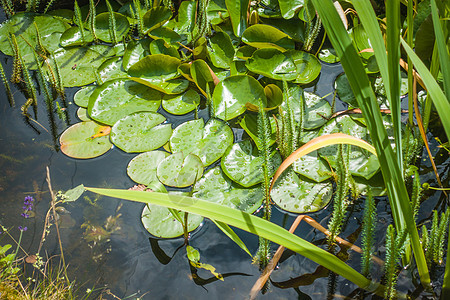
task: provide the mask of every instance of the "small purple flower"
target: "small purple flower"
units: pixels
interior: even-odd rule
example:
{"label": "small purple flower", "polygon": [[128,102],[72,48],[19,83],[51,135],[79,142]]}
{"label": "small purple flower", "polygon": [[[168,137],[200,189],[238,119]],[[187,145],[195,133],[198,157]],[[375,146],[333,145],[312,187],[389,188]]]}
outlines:
{"label": "small purple flower", "polygon": [[28,228],[25,226],[26,227],[18,226],[18,229],[23,232],[23,231],[27,231]]}
{"label": "small purple flower", "polygon": [[33,206],[34,198],[30,196],[26,196],[24,200],[24,206],[21,208],[25,211],[20,215],[25,218],[29,218],[30,215],[27,213],[32,210]]}

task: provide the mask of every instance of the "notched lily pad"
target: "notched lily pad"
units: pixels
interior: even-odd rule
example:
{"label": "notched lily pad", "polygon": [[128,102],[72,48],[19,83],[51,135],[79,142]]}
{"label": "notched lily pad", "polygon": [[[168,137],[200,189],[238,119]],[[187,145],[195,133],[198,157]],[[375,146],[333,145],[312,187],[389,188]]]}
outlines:
{"label": "notched lily pad", "polygon": [[316,182],[323,182],[331,177],[331,172],[329,168],[327,163],[318,155],[317,150],[303,156],[295,161],[293,165],[293,169],[296,173]]}
{"label": "notched lily pad", "polygon": [[154,7],[149,10],[143,17],[144,29],[145,33],[149,33],[148,32],[157,28],[163,25],[172,17],[172,12],[170,9],[163,6],[157,6],[159,7]]}
{"label": "notched lily pad", "polygon": [[122,78],[127,78],[128,76],[127,72],[123,69],[122,65],[122,61],[123,61],[122,57],[114,57],[105,61],[98,69],[98,74],[103,82],[104,82],[115,79]]}
{"label": "notched lily pad", "polygon": [[191,154],[185,155],[181,152],[177,152],[169,156],[164,159],[158,164],[156,173],[159,180],[164,184],[168,186],[177,187],[186,187],[192,185],[196,181],[202,177],[203,171],[203,164],[199,157],[196,155]]}
{"label": "notched lily pad", "polygon": [[[264,180],[263,173],[263,157],[259,155],[258,149],[254,149],[250,140],[246,140],[234,144],[226,150],[221,160],[221,166],[223,171],[229,178],[245,187],[250,187],[256,185]],[[269,176],[271,177],[281,163],[282,159],[278,151],[273,151],[270,155],[270,161]]]}
{"label": "notched lily pad", "polygon": [[242,35],[242,41],[247,44],[253,47],[258,48],[275,48],[281,51],[289,49],[294,49],[296,43],[286,34],[274,27],[269,25],[260,24],[256,24],[246,29]]}
{"label": "notched lily pad", "polygon": [[293,50],[287,50],[284,54],[293,60],[296,67],[297,76],[294,82],[297,83],[304,84],[309,83],[316,79],[319,75],[321,70],[321,65],[318,59],[313,55],[309,53],[303,51]]}
{"label": "notched lily pad", "polygon": [[129,163],[127,167],[127,173],[130,178],[134,181],[140,184],[149,185],[150,183],[158,180],[156,173],[157,171],[157,167],[161,161],[171,154],[164,151],[148,151],[140,154],[133,158]]}
{"label": "notched lily pad", "polygon": [[90,97],[88,112],[91,117],[99,122],[112,126],[115,123],[122,118],[133,113],[147,111],[153,112],[157,111],[161,103],[161,93],[144,85],[125,79],[116,79],[107,82],[96,88]]}
{"label": "notched lily pad", "polygon": [[279,178],[276,182],[271,192],[271,196],[276,205],[277,205],[284,210],[295,213],[311,213],[323,209],[331,200],[333,190],[331,182],[319,183],[300,179],[298,175],[289,167]]}
{"label": "notched lily pad", "polygon": [[263,75],[269,78],[280,80],[285,80],[289,81],[293,80],[297,78],[297,69],[293,59],[281,51],[277,49],[273,48],[263,48],[255,51],[252,56],[248,59],[246,63],[246,67],[251,71],[255,73]]}
{"label": "notched lily pad", "polygon": [[[142,223],[145,229],[151,234],[156,237],[163,238],[174,238],[180,236],[184,233],[184,229],[181,223],[173,217],[172,213],[167,208],[151,204],[147,204],[143,209],[141,217]],[[187,227],[188,231],[192,231],[196,229],[201,223],[203,221],[203,217],[193,214],[188,214],[188,225]]]}
{"label": "notched lily pad", "polygon": [[193,196],[197,198],[213,202],[235,208],[248,213],[253,213],[261,206],[263,198],[263,191],[260,186],[252,188],[244,188],[232,182],[221,170],[220,166],[216,166],[206,172],[200,180],[195,184],[193,189],[194,193]]}
{"label": "notched lily pad", "polygon": [[204,125],[203,119],[198,119],[183,123],[175,129],[171,138],[170,139],[170,147],[173,153],[182,152],[186,154],[191,153],[197,155],[202,161],[205,167],[211,164],[223,156],[225,151],[233,142],[234,135],[230,127],[223,121],[216,119],[211,119]]}
{"label": "notched lily pad", "polygon": [[[112,29],[110,26],[109,13],[105,12],[97,15],[96,18],[95,35],[101,40],[108,43],[113,43]],[[121,14],[114,12],[114,16],[116,25],[116,32],[115,30],[116,37],[116,41],[121,41],[127,34],[130,28],[130,25],[127,18]]]}
{"label": "notched lily pad", "polygon": [[78,28],[80,27],[72,27],[68,29],[61,35],[60,40],[60,42],[61,46],[65,47],[76,46],[85,45],[93,41],[94,40],[93,36],[90,31],[83,29],[84,31],[84,40],[80,29]]}
{"label": "notched lily pad", "polygon": [[112,128],[111,133],[111,141],[119,148],[126,152],[144,152],[154,150],[164,145],[169,139],[172,133],[172,129],[170,124],[159,124],[166,120],[165,117],[157,113],[151,112],[138,112],[123,118],[116,122]]}
{"label": "notched lily pad", "polygon": [[85,159],[97,157],[107,152],[113,146],[109,140],[110,127],[101,125],[93,121],[87,121],[74,124],[65,131],[63,133],[60,138],[61,150],[63,153],[70,157],[81,159]]}
{"label": "notched lily pad", "polygon": [[93,93],[97,86],[95,85],[91,85],[89,86],[85,86],[83,87],[75,93],[74,98],[74,103],[79,106],[82,107],[87,108],[87,107],[89,103],[89,98],[92,93]]}
{"label": "notched lily pad", "polygon": [[182,115],[190,112],[196,109],[200,102],[200,97],[198,93],[191,88],[184,93],[180,95],[164,95],[162,103],[162,107],[168,112],[175,115]]}
{"label": "notched lily pad", "polygon": [[162,54],[157,54],[153,55],[149,55],[140,60],[128,69],[128,73],[130,76],[140,78],[150,82],[162,82],[177,77],[178,75],[177,69],[181,62],[180,60],[171,56]]}

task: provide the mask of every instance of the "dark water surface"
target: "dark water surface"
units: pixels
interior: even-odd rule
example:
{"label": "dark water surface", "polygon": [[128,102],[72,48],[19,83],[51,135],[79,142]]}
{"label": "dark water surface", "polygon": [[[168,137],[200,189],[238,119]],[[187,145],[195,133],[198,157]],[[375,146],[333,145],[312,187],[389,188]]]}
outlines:
{"label": "dark water surface", "polygon": [[[140,223],[141,204],[104,197],[91,204],[98,196],[86,192],[76,203],[63,205],[71,213],[61,216],[61,236],[70,278],[82,285],[80,289],[81,295],[88,288],[106,288],[119,297],[129,297],[133,299],[146,293],[141,299],[242,299],[247,297],[250,290],[260,274],[257,266],[253,265],[249,256],[231,241],[207,219],[201,227],[193,233],[190,244],[201,252],[201,262],[213,265],[225,278],[223,282],[214,279],[211,273],[200,269],[197,274],[191,272],[184,247],[175,252],[183,243],[183,239],[153,240]],[[115,148],[98,158],[83,160],[71,159],[55,149],[51,135],[34,122],[27,124],[21,114],[20,106],[25,102],[24,96],[15,90],[16,107],[10,108],[6,98],[4,86],[0,84],[0,224],[12,228],[11,232],[16,239],[19,233],[16,226],[23,225],[29,228],[24,234],[22,246],[31,254],[35,253],[38,247],[50,198],[45,180],[47,165],[50,170],[53,189],[66,191],[80,184],[91,187],[130,188],[135,184],[126,175],[127,164],[135,156]],[[353,295],[356,285],[342,278],[337,277],[335,290],[329,290],[329,277],[318,278],[311,284],[291,289],[286,281],[317,270],[318,265],[297,254],[286,251],[280,265],[271,278],[274,282],[265,295],[260,295],[260,299],[324,299],[328,296],[339,298]],[[376,256],[384,257],[384,237],[386,228],[391,222],[390,209],[387,200],[382,198],[377,205],[378,221],[376,229]],[[339,65],[325,65],[318,84],[310,89],[322,97],[333,92],[332,82],[342,70]],[[342,237],[351,239],[351,235],[359,230],[363,206],[362,200],[357,200],[348,214],[349,219]],[[438,192],[429,194],[420,211],[419,222],[429,222],[431,210],[442,205],[443,196]],[[300,236],[317,244],[325,242],[323,234],[302,223],[295,232]],[[57,242],[56,231],[53,226],[40,255],[49,257],[60,254]],[[20,216],[25,195],[31,195],[36,198],[35,217],[25,220]],[[442,150],[436,155],[444,186],[449,186],[448,170],[449,164],[448,156]],[[104,226],[107,218],[119,214],[116,231],[102,241],[95,238],[102,237],[100,227]],[[401,272],[399,279],[399,291],[408,292],[416,290],[408,270]],[[295,218],[274,209],[273,221],[288,228]],[[252,252],[257,252],[258,237],[236,230]],[[422,181],[435,186],[433,172],[425,161],[421,167]],[[40,102],[37,121],[50,132],[44,103]],[[326,227],[331,211],[329,207],[323,211],[312,215]],[[359,271],[360,254],[349,252],[349,264]],[[12,66],[12,59],[1,54],[0,59],[9,73]],[[70,105],[68,111],[72,124],[78,122],[75,113],[76,105]],[[372,273],[374,278],[379,280],[382,274],[381,267],[375,266]],[[72,101],[73,95],[78,89],[74,88],[66,90],[68,101]],[[169,121],[175,126],[185,119],[169,117]],[[158,246],[165,252],[166,256],[157,254]],[[60,122],[58,133],[63,132],[64,126]],[[436,276],[441,277],[443,270],[438,270]],[[0,243],[12,242],[5,238]],[[344,108],[343,104],[338,104],[338,109]],[[359,237],[355,243],[360,245]],[[331,94],[326,99],[333,99]]]}

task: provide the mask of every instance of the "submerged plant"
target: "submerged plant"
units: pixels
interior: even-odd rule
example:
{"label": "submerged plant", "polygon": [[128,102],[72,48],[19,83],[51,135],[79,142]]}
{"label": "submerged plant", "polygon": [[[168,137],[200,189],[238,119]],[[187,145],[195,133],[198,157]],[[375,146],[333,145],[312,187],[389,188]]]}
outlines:
{"label": "submerged plant", "polygon": [[374,239],[374,234],[376,223],[376,210],[375,201],[372,195],[371,189],[368,193],[365,200],[365,205],[363,217],[363,227],[361,237],[362,235],[362,247],[363,253],[361,259],[361,263],[362,269],[361,273],[366,276],[370,276],[370,271],[372,263],[372,259]]}
{"label": "submerged plant", "polygon": [[425,225],[422,226],[422,235],[421,239],[424,250],[426,255],[427,261],[429,265],[436,264],[442,264],[443,260],[445,241],[445,237],[447,233],[450,216],[450,209],[446,209],[445,213],[442,213],[440,219],[436,210],[433,211],[433,215],[431,229],[429,233]]}
{"label": "submerged plant", "polygon": [[6,92],[10,106],[13,107],[15,104],[14,98],[11,91],[8,80],[4,71],[3,65],[0,61],[0,73]]}
{"label": "submerged plant", "polygon": [[384,296],[388,299],[393,299],[396,295],[395,287],[397,282],[398,272],[398,262],[404,250],[405,244],[406,233],[404,232],[396,234],[394,226],[390,224],[387,229],[386,236],[386,254],[384,270],[384,281],[386,285],[386,288]]}

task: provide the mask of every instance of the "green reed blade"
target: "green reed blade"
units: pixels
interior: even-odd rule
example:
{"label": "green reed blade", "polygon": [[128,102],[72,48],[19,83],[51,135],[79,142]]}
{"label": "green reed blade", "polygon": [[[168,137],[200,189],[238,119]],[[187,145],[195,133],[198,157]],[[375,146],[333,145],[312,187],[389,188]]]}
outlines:
{"label": "green reed blade", "polygon": [[[321,18],[330,40],[336,52],[341,59],[341,63],[345,71],[354,94],[362,111],[375,148],[376,148],[382,172],[388,193],[391,207],[395,223],[399,233],[402,228],[406,227],[411,237],[412,246],[422,283],[426,286],[430,284],[430,279],[424,254],[421,246],[417,229],[412,214],[412,210],[409,202],[409,198],[397,160],[389,141],[387,133],[383,123],[375,95],[355,48],[353,46],[350,38],[342,23],[338,14],[335,9],[331,0],[313,0],[314,5]],[[364,27],[370,37],[378,24],[372,20],[372,25]],[[367,0],[367,7],[372,7]],[[385,82],[385,86],[388,86],[388,82]],[[374,48],[375,52],[380,51]],[[370,15],[375,14],[370,11]],[[386,52],[383,46],[383,52]]]}
{"label": "green reed blade", "polygon": [[218,228],[225,234],[251,257],[253,257],[252,255],[245,244],[239,237],[226,223],[218,221],[212,219],[211,221],[213,221]]}

